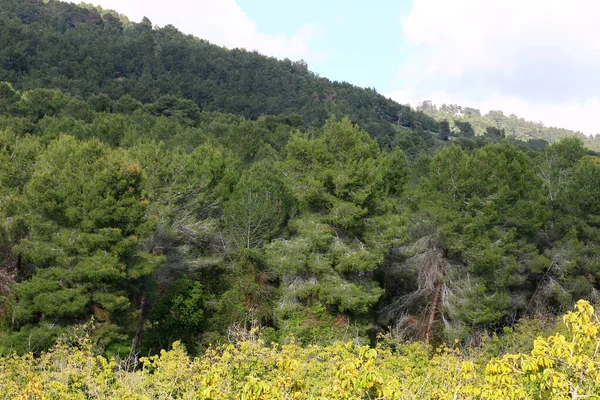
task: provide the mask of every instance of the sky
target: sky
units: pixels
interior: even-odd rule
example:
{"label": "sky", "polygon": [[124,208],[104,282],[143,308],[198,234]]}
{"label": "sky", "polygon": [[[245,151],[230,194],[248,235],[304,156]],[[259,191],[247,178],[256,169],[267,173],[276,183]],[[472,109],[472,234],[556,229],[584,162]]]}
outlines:
{"label": "sky", "polygon": [[229,48],[241,47],[282,59],[305,60],[312,71],[331,80],[344,81],[363,87],[375,88],[378,92],[403,104],[418,105],[421,101],[430,100],[438,105],[448,103],[477,108],[483,112],[499,110],[547,125],[568,128],[588,134],[600,134],[600,0],[316,0],[293,1],[279,0],[90,0],[94,4],[118,11],[138,23],[145,15],[157,26],[172,24],[183,32]]}

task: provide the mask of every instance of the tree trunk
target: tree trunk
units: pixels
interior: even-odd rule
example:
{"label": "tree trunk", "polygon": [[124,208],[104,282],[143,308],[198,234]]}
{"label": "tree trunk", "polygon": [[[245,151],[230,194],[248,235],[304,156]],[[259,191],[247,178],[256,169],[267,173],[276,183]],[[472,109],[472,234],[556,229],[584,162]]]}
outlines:
{"label": "tree trunk", "polygon": [[425,342],[430,343],[433,325],[435,321],[435,317],[438,311],[439,303],[440,298],[442,289],[443,282],[446,272],[446,261],[442,259],[442,264],[441,273],[438,279],[435,289],[435,293],[429,318],[428,323],[426,329]]}
{"label": "tree trunk", "polygon": [[141,300],[140,309],[140,313],[137,327],[132,346],[131,352],[134,354],[136,353],[138,348],[141,344],[143,336],[143,326],[145,322],[147,315],[148,304],[145,296],[142,296]]}

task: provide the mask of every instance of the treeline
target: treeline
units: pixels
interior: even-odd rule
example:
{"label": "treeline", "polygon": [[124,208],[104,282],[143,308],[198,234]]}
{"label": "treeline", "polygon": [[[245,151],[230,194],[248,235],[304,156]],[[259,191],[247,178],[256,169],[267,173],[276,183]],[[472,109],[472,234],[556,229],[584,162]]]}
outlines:
{"label": "treeline", "polygon": [[513,114],[507,116],[501,110],[490,111],[484,115],[478,109],[451,104],[444,104],[439,107],[428,100],[419,105],[417,109],[440,122],[447,121],[451,132],[457,134],[466,132],[475,135],[486,135],[490,129],[497,129],[503,131],[507,137],[522,141],[530,141],[532,146],[540,146],[567,138],[577,138],[583,141],[586,147],[596,152],[600,152],[600,134],[587,136],[580,132],[562,128],[548,127],[541,123],[528,121]]}

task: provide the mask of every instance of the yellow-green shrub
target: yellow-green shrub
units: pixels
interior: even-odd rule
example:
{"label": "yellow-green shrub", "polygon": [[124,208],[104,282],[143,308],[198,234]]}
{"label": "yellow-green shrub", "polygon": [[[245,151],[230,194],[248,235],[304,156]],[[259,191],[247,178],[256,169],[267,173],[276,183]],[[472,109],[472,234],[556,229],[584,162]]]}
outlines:
{"label": "yellow-green shrub", "polygon": [[600,399],[600,322],[588,302],[580,301],[573,311],[563,317],[569,333],[537,338],[529,354],[510,354],[488,360],[481,357],[466,356],[460,349],[440,348],[432,353],[429,347],[421,343],[394,343],[384,340],[375,348],[357,345],[351,342],[325,346],[312,345],[303,347],[294,342],[279,346],[267,346],[260,342],[244,342],[210,348],[200,357],[190,358],[181,344],[174,343],[172,349],[155,356],[141,359],[141,367],[134,372],[121,368],[115,360],[96,355],[85,341],[77,346],[58,345],[38,358],[28,355],[21,357],[11,356],[0,359],[0,399],[128,399],[132,400],[165,399],[424,399]]}

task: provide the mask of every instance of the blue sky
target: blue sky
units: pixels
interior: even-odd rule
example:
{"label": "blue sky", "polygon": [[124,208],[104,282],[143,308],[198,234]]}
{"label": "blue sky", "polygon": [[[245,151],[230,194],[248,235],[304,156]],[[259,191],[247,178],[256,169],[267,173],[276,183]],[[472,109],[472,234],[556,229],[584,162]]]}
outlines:
{"label": "blue sky", "polygon": [[369,1],[313,0],[298,1],[272,0],[87,0],[97,5],[118,11],[136,22],[146,16],[157,26],[172,24],[184,33],[191,34],[228,48],[241,47],[279,58],[304,59],[311,70],[332,80],[345,81],[363,87],[373,87],[380,93],[401,103],[415,105],[427,99],[439,105],[449,103],[478,108],[483,112],[499,110],[548,125],[578,130],[588,134],[600,133],[600,7],[599,0],[373,0]]}
{"label": "blue sky", "polygon": [[[401,13],[407,13],[410,8],[410,1],[377,0],[375,7],[368,2],[351,2],[339,0],[326,1],[312,0],[297,2],[270,0],[259,1],[253,0],[239,0],[238,4],[261,28],[265,33],[276,34],[280,32],[292,33],[304,25],[309,24],[316,27],[316,38],[314,48],[327,53],[323,60],[312,61],[309,66],[313,71],[332,80],[347,81],[362,87],[375,87],[379,92],[386,93],[393,89],[392,83],[397,67],[402,64],[404,55],[402,51],[403,38],[399,22]],[[349,4],[363,4],[358,6],[349,6]]]}

